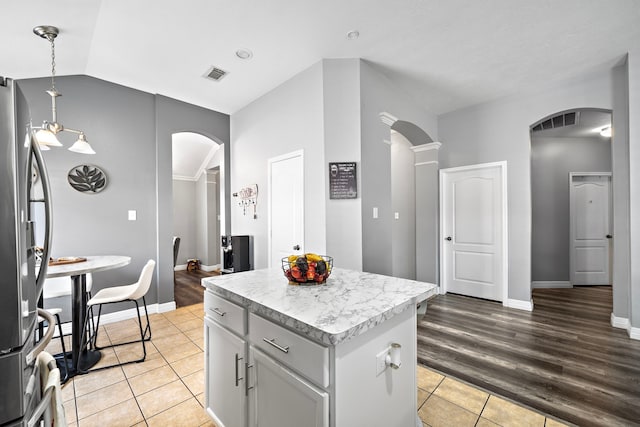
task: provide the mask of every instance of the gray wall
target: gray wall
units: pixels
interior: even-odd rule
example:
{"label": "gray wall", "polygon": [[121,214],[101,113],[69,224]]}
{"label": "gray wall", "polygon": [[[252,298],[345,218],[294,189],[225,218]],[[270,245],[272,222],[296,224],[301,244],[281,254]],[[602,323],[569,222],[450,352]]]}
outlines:
{"label": "gray wall", "polygon": [[196,230],[195,211],[194,207],[196,202],[196,186],[194,181],[178,180],[173,179],[173,235],[181,238],[177,262],[177,266],[186,264],[188,259],[197,258],[196,243]]}
{"label": "gray wall", "polygon": [[570,253],[569,172],[611,172],[611,139],[595,136],[580,138],[540,138],[532,137],[531,144],[532,229],[532,281],[570,281]]}
{"label": "gray wall", "polygon": [[205,171],[197,181],[181,180],[173,179],[173,219],[174,235],[181,238],[180,249],[177,264],[182,265],[186,264],[188,259],[199,259],[203,267],[212,267],[220,263],[219,258],[220,247],[219,238],[220,234],[218,216],[220,214],[218,201],[219,195],[217,184],[218,171]]}
{"label": "gray wall", "polygon": [[[190,131],[203,134],[221,143],[229,143],[229,116],[159,95],[154,95],[86,76],[63,76],[56,79],[57,87],[64,96],[58,99],[58,120],[65,125],[85,131],[97,154],[90,156],[70,152],[66,149],[73,141],[73,135],[62,134],[60,138],[66,148],[49,150],[45,156],[52,180],[54,219],[53,256],[76,255],[119,254],[132,256],[132,263],[126,267],[97,273],[94,278],[94,288],[134,282],[148,259],[156,259],[157,266],[156,274],[147,298],[148,304],[173,302],[173,255],[172,248],[173,222],[171,148],[171,134],[180,131]],[[70,167],[89,162],[101,167],[107,174],[109,182],[105,191],[95,195],[81,194],[70,188],[66,181],[66,175]],[[19,83],[25,94],[35,124],[51,117],[49,96],[44,92],[50,85],[50,79],[23,79]],[[137,221],[127,221],[127,210],[137,209]],[[117,310],[121,307],[112,307],[108,310]]]}
{"label": "gray wall", "polygon": [[[390,139],[390,127],[380,122],[379,113],[386,112],[401,120],[413,123],[438,140],[438,126],[436,117],[418,105],[371,64],[361,60],[360,86],[361,96],[361,130],[362,228],[363,270],[386,275],[393,275],[391,252],[393,211],[392,212],[390,147],[383,142]],[[378,207],[379,219],[373,219],[372,213],[373,207]]]}
{"label": "gray wall", "polygon": [[207,242],[207,266],[214,266],[220,264],[220,249],[221,251],[220,238],[219,222],[218,218],[220,214],[219,205],[218,172],[219,171],[207,170],[207,191],[206,195],[207,201],[207,220],[206,224]]}
{"label": "gray wall", "polygon": [[233,160],[231,175],[231,191],[236,192],[247,185],[258,184],[257,220],[250,214],[245,215],[234,198],[231,207],[232,234],[241,235],[246,234],[254,236],[254,261],[256,269],[268,267],[268,159],[298,150],[304,150],[304,251],[326,254],[325,188],[326,172],[324,148],[322,85],[322,62],[315,64],[234,114],[231,119],[231,131],[233,142],[231,146],[231,156]]}
{"label": "gray wall", "polygon": [[[640,146],[640,49],[629,52],[628,60],[628,92],[629,96],[628,105],[629,120],[628,124],[630,173],[630,216],[632,220],[630,224],[631,245],[630,260],[640,260],[640,220],[640,180]],[[629,318],[631,322],[632,332],[636,339],[640,339],[640,262],[630,262],[631,274],[631,282],[629,304]]]}
{"label": "gray wall", "polygon": [[[416,276],[416,195],[415,158],[410,141],[398,132],[392,132],[390,152],[391,208],[393,217],[392,224],[391,242],[392,276],[415,280]],[[394,218],[397,212],[398,218]]]}
{"label": "gray wall", "polygon": [[537,88],[526,93],[442,115],[439,121],[439,135],[443,145],[440,151],[440,167],[451,167],[506,160],[508,164],[507,188],[508,192],[508,298],[527,302],[531,301],[531,222],[530,136],[529,127],[538,120],[556,112],[585,107],[612,109],[612,80],[610,71],[583,76],[551,88]]}
{"label": "gray wall", "polygon": [[612,167],[614,174],[612,181],[613,198],[617,201],[614,209],[613,236],[613,255],[614,259],[613,278],[615,291],[613,297],[613,312],[617,317],[628,319],[630,307],[630,267],[631,263],[630,250],[630,222],[629,211],[630,207],[629,154],[629,87],[626,57],[622,64],[613,69],[613,103],[612,126],[615,131],[612,137]]}
{"label": "gray wall", "polygon": [[328,179],[325,180],[326,220],[326,252],[334,258],[334,266],[362,271],[362,222],[361,199],[362,180],[360,159],[361,159],[360,143],[361,139],[360,120],[360,60],[356,59],[322,60],[323,74],[324,136],[325,170],[329,162],[357,162],[358,199],[333,200],[329,199]]}
{"label": "gray wall", "polygon": [[438,151],[437,146],[431,146],[429,150],[415,152],[416,207],[416,280],[434,283],[439,283],[439,218]]}
{"label": "gray wall", "polygon": [[196,232],[196,258],[200,259],[201,263],[208,266],[208,236],[207,229],[208,217],[207,210],[208,206],[207,193],[207,178],[206,173],[202,173],[195,183],[196,195],[194,207],[195,224]]}

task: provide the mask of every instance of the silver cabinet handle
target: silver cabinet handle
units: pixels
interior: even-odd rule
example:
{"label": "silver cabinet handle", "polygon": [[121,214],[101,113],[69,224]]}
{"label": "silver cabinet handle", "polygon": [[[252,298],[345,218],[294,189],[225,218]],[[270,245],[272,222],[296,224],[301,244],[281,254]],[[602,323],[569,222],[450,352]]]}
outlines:
{"label": "silver cabinet handle", "polygon": [[227,312],[222,312],[216,307],[217,308],[213,308],[212,311],[220,316],[224,316],[226,313]]}
{"label": "silver cabinet handle", "polygon": [[280,345],[275,342],[275,338],[271,339],[263,338],[263,341],[267,343],[281,351],[285,353],[288,353],[289,351],[289,346],[286,346],[284,347]]}
{"label": "silver cabinet handle", "polygon": [[254,388],[253,386],[249,386],[249,380],[250,378],[249,373],[249,369],[254,367],[255,366],[248,363],[246,363],[245,366],[245,376],[247,380],[245,382],[245,396],[248,396],[249,390],[253,389]]}
{"label": "silver cabinet handle", "polygon": [[235,355],[235,386],[238,387],[239,383],[239,381],[245,379],[241,377],[239,377],[239,362],[244,359],[240,357],[239,356],[237,352]]}

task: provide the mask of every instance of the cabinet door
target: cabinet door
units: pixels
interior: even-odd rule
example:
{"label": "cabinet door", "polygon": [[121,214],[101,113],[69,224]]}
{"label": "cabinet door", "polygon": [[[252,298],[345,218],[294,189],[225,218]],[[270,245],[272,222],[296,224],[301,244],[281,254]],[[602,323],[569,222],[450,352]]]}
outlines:
{"label": "cabinet door", "polygon": [[246,401],[245,365],[246,349],[246,342],[242,339],[205,317],[206,356],[205,365],[205,399],[207,412],[211,415],[216,423],[221,427],[245,427],[247,410]]}
{"label": "cabinet door", "polygon": [[324,391],[310,384],[251,345],[250,350],[251,369],[250,392],[250,425],[264,427],[326,427],[329,423],[329,395]]}

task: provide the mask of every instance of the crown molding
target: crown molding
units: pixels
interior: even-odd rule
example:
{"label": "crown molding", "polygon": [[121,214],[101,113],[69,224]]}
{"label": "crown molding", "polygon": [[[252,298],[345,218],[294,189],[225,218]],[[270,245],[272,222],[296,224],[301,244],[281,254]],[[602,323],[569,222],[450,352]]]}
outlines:
{"label": "crown molding", "polygon": [[443,145],[439,142],[431,142],[433,143],[422,144],[417,146],[413,146],[411,149],[415,152],[420,152],[433,150],[437,150]]}
{"label": "crown molding", "polygon": [[380,120],[386,125],[390,127],[399,119],[386,112],[383,112],[379,114],[379,116]]}

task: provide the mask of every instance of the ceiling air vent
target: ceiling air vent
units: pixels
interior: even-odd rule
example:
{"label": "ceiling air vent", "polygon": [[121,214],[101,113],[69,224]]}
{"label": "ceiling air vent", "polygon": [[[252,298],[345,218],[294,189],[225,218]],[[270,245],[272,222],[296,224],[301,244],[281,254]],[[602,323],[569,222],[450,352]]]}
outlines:
{"label": "ceiling air vent", "polygon": [[545,130],[549,129],[553,129],[577,124],[579,117],[579,112],[571,112],[560,114],[545,120],[532,128],[533,132]]}
{"label": "ceiling air vent", "polygon": [[215,81],[218,81],[228,74],[227,72],[215,66],[211,68],[211,70],[207,73],[206,77]]}

